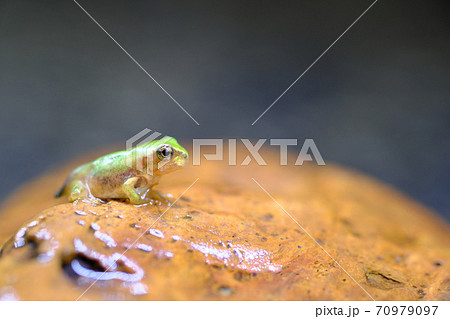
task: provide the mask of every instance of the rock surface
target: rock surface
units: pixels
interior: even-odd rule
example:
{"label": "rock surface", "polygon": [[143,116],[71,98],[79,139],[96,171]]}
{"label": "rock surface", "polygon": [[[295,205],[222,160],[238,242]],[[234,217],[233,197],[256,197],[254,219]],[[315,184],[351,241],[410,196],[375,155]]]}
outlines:
{"label": "rock surface", "polygon": [[[75,205],[51,198],[73,165],[46,175],[22,187],[3,206],[1,213],[0,240],[5,241],[0,258],[0,299],[39,300],[337,300],[445,300],[450,299],[450,238],[448,226],[425,208],[388,187],[358,173],[333,165],[322,167],[310,165],[300,166],[230,167],[218,162],[204,162],[201,167],[190,167],[163,179],[157,189],[176,200],[196,179],[200,178],[173,206],[134,206],[114,200],[96,207],[82,202]],[[274,201],[255,181],[259,183],[279,204]]]}

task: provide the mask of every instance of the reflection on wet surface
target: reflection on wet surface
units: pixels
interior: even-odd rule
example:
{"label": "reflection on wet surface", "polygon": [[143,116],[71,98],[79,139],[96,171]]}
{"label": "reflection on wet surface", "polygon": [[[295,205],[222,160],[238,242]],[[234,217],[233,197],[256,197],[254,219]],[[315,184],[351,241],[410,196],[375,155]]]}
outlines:
{"label": "reflection on wet surface", "polygon": [[251,272],[269,271],[273,272],[277,272],[281,270],[282,266],[271,262],[271,256],[272,254],[263,249],[257,249],[240,245],[229,245],[229,248],[218,248],[211,244],[203,243],[191,243],[192,248],[204,254],[206,262],[212,264],[216,264],[221,261],[226,266],[235,267],[239,269]]}
{"label": "reflection on wet surface", "polygon": [[137,264],[130,260],[125,255],[118,253],[114,253],[110,256],[99,253],[89,248],[79,239],[74,239],[74,245],[76,253],[70,263],[73,272],[77,275],[86,278],[97,280],[109,280],[116,279],[127,282],[136,282],[141,280],[144,276],[144,272]]}

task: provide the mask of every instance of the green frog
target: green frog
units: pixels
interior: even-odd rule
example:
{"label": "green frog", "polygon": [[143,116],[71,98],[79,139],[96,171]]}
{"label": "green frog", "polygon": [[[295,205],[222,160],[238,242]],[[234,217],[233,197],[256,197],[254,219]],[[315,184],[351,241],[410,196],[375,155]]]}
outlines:
{"label": "green frog", "polygon": [[152,189],[159,181],[162,176],[180,169],[186,165],[188,160],[188,152],[173,138],[167,136],[161,139],[151,141],[127,150],[120,151],[105,155],[91,162],[81,165],[72,171],[62,187],[55,197],[68,196],[68,200],[72,202],[81,200],[93,203],[100,203],[110,199],[119,199],[126,200],[131,204],[138,205],[152,202],[169,203],[162,195]]}

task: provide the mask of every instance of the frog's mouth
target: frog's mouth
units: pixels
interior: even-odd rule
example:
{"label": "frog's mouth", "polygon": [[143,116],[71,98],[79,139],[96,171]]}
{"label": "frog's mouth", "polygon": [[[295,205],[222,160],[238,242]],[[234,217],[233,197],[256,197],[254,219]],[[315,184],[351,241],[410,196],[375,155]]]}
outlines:
{"label": "frog's mouth", "polygon": [[179,152],[181,153],[176,153],[171,160],[162,162],[159,163],[157,171],[162,175],[165,174],[182,169],[187,164],[188,160],[188,155],[185,153],[183,153]]}

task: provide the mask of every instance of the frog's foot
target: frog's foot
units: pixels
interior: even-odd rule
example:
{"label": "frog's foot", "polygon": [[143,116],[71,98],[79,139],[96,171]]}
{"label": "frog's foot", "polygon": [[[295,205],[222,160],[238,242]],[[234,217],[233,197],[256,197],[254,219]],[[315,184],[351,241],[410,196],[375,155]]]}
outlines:
{"label": "frog's foot", "polygon": [[82,201],[90,204],[94,206],[98,206],[107,203],[107,201],[105,200],[100,199],[90,194],[88,197],[80,199],[78,200],[82,200]]}
{"label": "frog's foot", "polygon": [[153,190],[149,190],[146,194],[145,196],[148,202],[157,205],[164,205],[171,206],[172,204],[173,203],[160,192]]}

